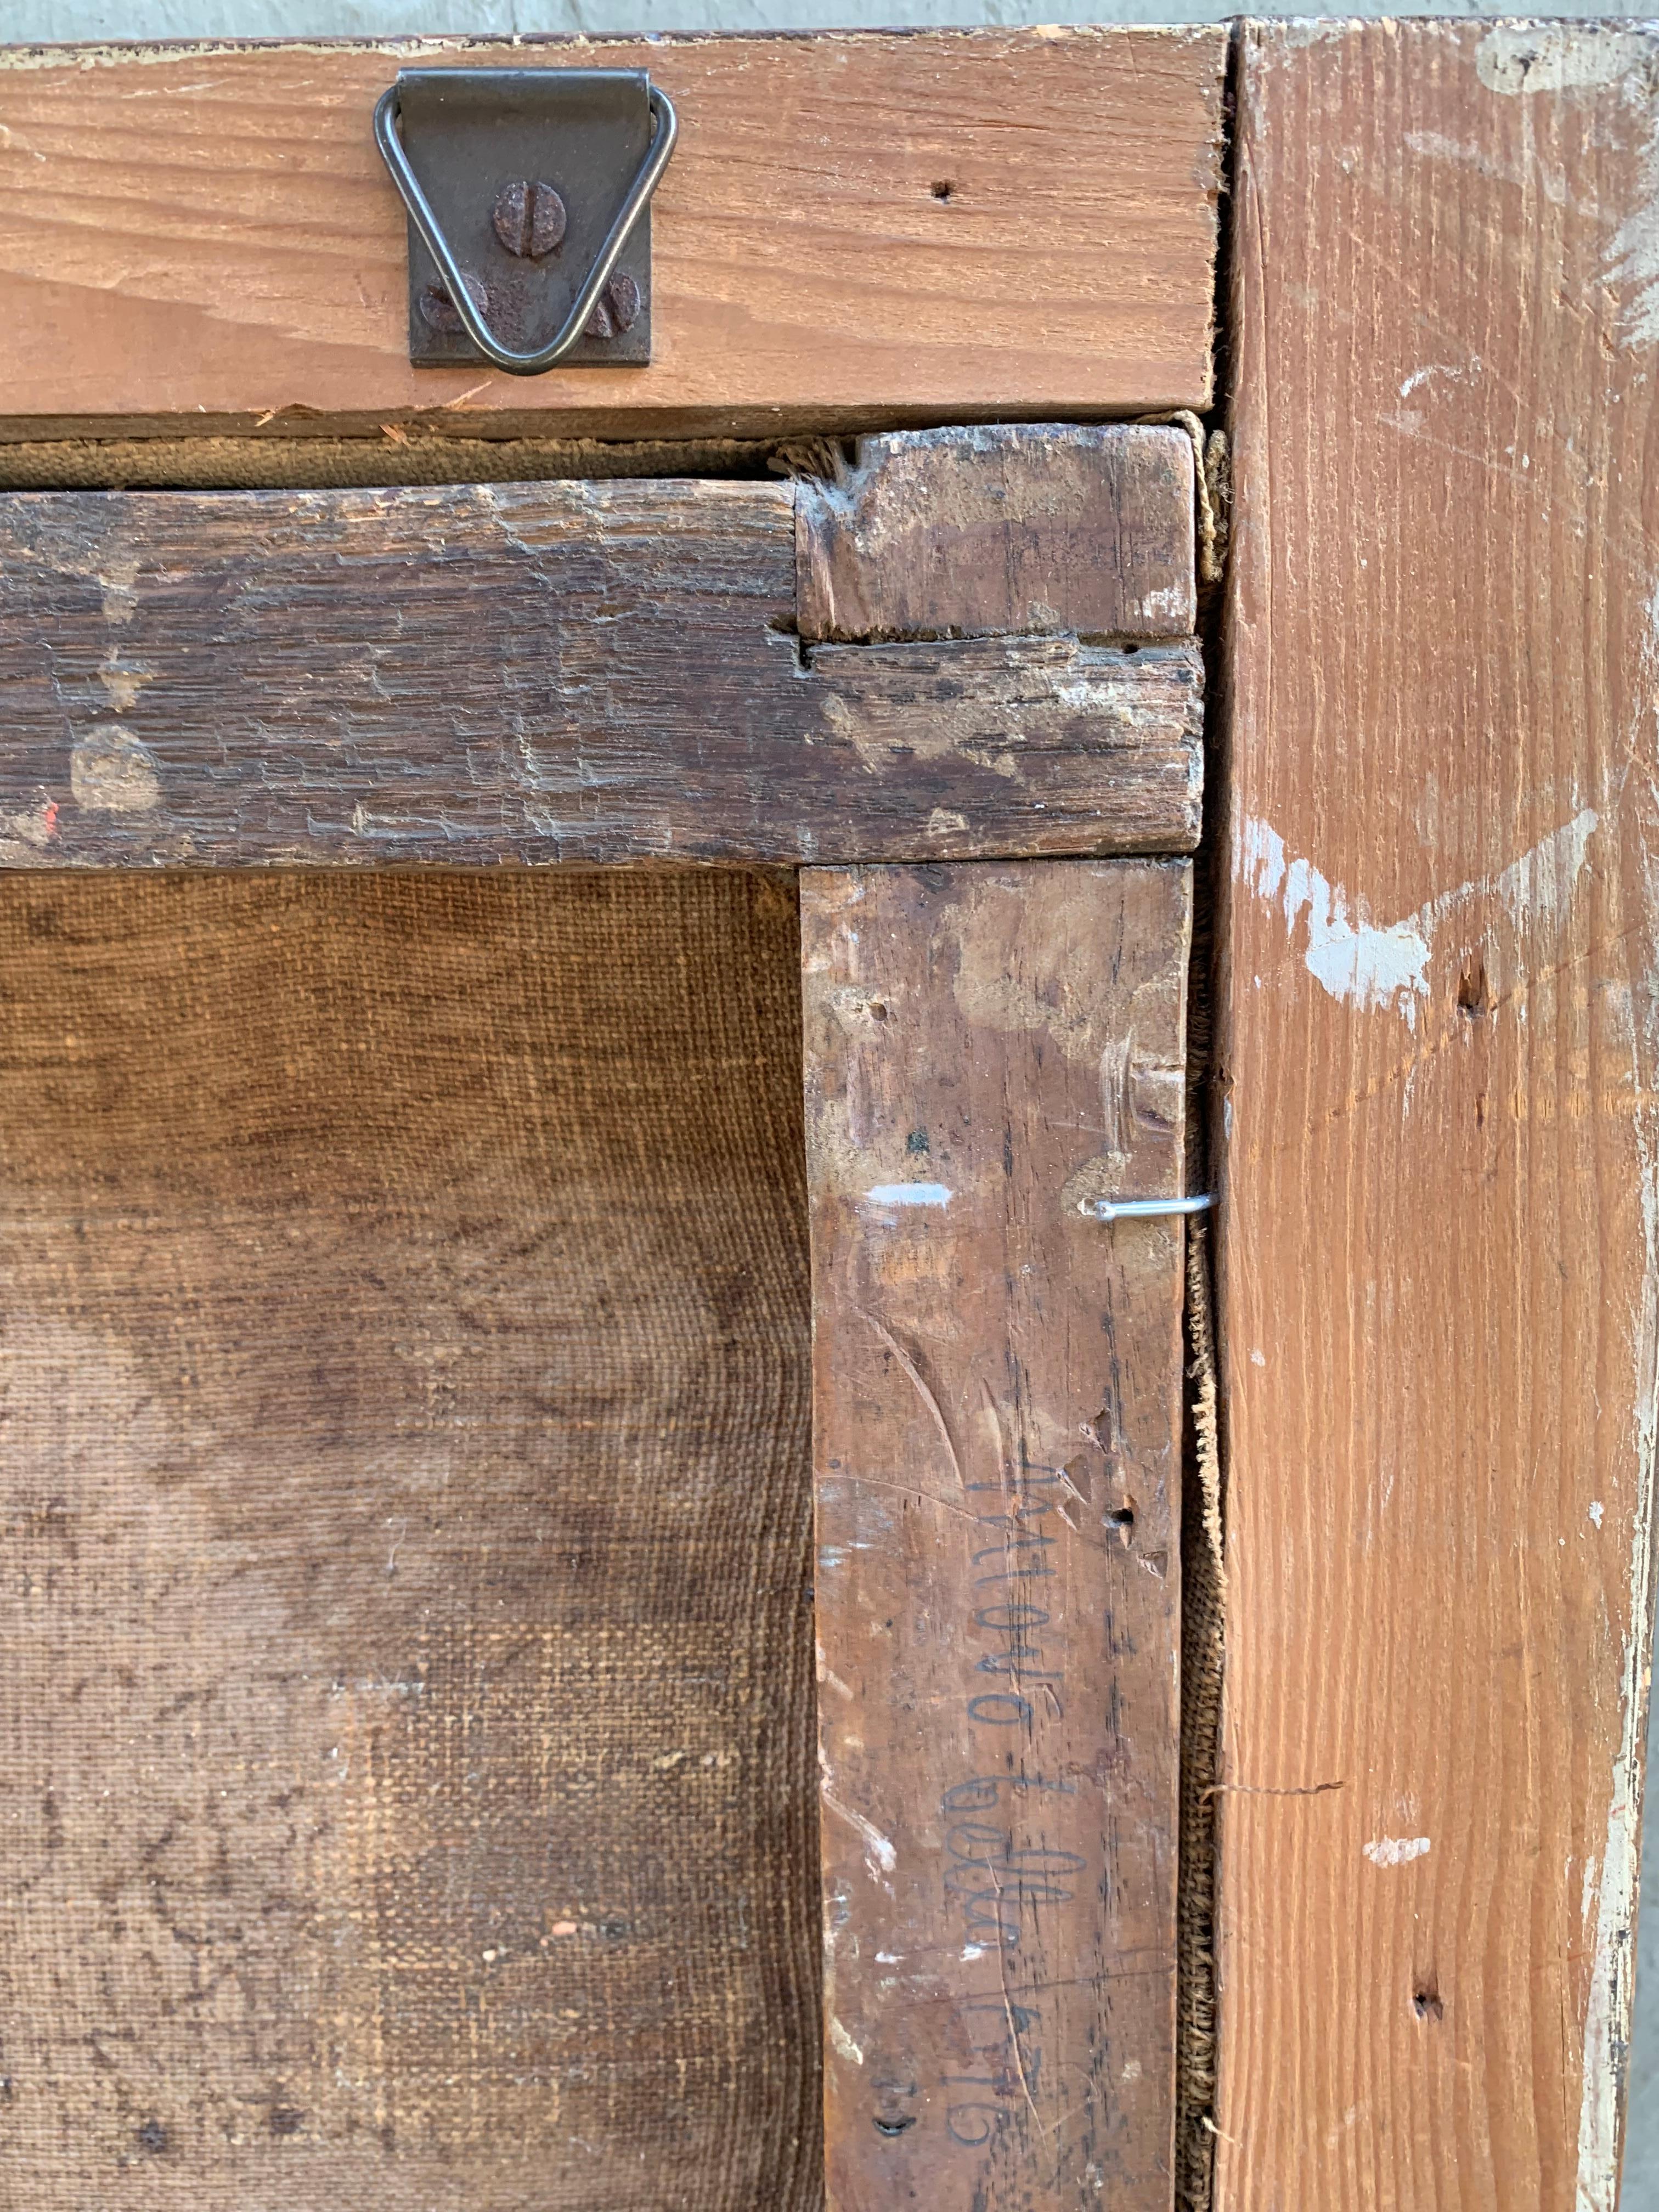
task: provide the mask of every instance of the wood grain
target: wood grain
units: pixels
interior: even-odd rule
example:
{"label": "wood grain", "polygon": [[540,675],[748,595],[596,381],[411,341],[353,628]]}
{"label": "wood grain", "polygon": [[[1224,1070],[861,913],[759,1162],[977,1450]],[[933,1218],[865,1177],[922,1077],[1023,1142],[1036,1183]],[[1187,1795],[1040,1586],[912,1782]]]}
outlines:
{"label": "wood grain", "polygon": [[1659,491],[1653,129],[1659,48],[1650,28],[1419,23],[1251,27],[1245,35],[1238,184],[1231,914],[1222,1073],[1229,1124],[1224,1301],[1231,1439],[1218,2202],[1230,2211],[1613,2212],[1628,2007],[1650,1592],[1656,1300],[1656,743]]}
{"label": "wood grain", "polygon": [[802,937],[813,1260],[817,1614],[826,1959],[827,2166],[830,2212],[969,2203],[985,2212],[1167,2212],[1170,2200],[1176,1809],[1180,1327],[1182,1238],[1179,1222],[1092,1223],[1078,1210],[1085,1197],[1175,1193],[1182,1168],[1190,869],[1182,864],[1045,863],[803,874]]}
{"label": "wood grain", "polygon": [[1201,668],[1192,644],[1119,651],[1060,638],[802,648],[794,634],[793,491],[787,484],[617,482],[309,494],[15,495],[0,500],[0,865],[26,866],[684,860],[793,861],[1189,848],[1198,834]]}
{"label": "wood grain", "polygon": [[[20,50],[0,54],[0,398],[7,435],[39,437],[98,424],[203,432],[270,422],[276,430],[378,425],[422,410],[526,432],[556,414],[561,434],[636,435],[964,418],[1089,415],[1208,403],[1224,29],[1205,27],[596,41],[418,40],[393,44]],[[682,141],[653,207],[654,359],[647,369],[564,369],[526,380],[477,368],[416,371],[408,364],[404,214],[370,137],[371,109],[401,65],[647,68],[678,103]]]}
{"label": "wood grain", "polygon": [[12,878],[0,884],[0,1510],[9,1568],[0,1600],[3,1861],[0,1869],[0,2197],[32,2212],[749,2212],[821,2205],[809,1559],[807,1250],[799,1073],[799,946],[791,887],[736,871]]}
{"label": "wood grain", "polygon": [[869,639],[917,634],[1068,632],[1083,636],[1187,637],[1196,623],[1194,462],[1192,441],[1182,429],[1152,427],[1041,425],[954,428],[859,439],[854,465],[832,480],[806,479],[798,493],[798,625],[805,639]]}

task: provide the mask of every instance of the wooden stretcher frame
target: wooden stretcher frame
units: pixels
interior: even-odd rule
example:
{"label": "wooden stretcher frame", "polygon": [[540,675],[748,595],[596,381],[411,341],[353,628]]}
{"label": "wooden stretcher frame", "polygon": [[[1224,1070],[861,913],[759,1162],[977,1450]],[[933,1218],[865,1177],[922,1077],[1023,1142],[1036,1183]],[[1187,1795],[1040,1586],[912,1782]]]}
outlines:
{"label": "wooden stretcher frame", "polygon": [[[1247,25],[1237,36],[1226,338],[1237,527],[1210,778],[1219,868],[1213,1105],[1228,1478],[1225,1717],[1218,1760],[1217,2203],[1243,2212],[1287,2202],[1611,2212],[1617,2190],[1647,1685],[1655,1415],[1653,741],[1659,547],[1651,126],[1659,46],[1638,26]],[[1207,404],[1222,34],[1122,33],[667,44],[640,51],[689,118],[684,161],[660,202],[662,363],[623,391],[570,372],[532,393],[485,380],[429,407],[398,360],[400,228],[358,143],[357,119],[408,49],[18,58],[0,73],[2,266],[19,302],[0,334],[10,441],[85,465],[88,438],[352,437],[773,435],[986,418],[1072,421]],[[313,300],[268,235],[228,225],[216,181],[249,86],[271,84],[262,143],[315,151],[304,189],[349,206],[377,274],[356,303],[335,273]],[[126,282],[117,197],[143,222],[143,193],[86,167],[112,116],[153,147],[139,84],[191,100],[188,169],[156,281]],[[787,264],[747,189],[756,134],[773,129],[781,99],[810,162]],[[1093,94],[1099,141],[1057,144],[1050,118]],[[964,223],[972,279],[920,222]]]}
{"label": "wooden stretcher frame", "polygon": [[[1183,427],[1030,425],[866,437],[831,481],[546,483],[391,492],[25,493],[4,507],[15,547],[0,654],[12,744],[3,781],[13,870],[646,863],[797,866],[809,1107],[802,1171],[812,1219],[829,2172],[836,2202],[952,2179],[989,2202],[1071,2203],[1102,2177],[1153,2208],[1167,2196],[1174,2116],[1181,1351],[1185,996],[1201,777],[1194,441]],[[1086,1209],[1124,1199],[1166,1212],[1112,1227]]]}
{"label": "wooden stretcher frame", "polygon": [[[101,57],[9,78],[12,189],[33,204],[43,167],[80,198],[70,251],[48,253],[26,216],[11,280],[117,374],[64,421],[59,371],[11,383],[10,480],[88,482],[81,434],[145,428],[191,483],[191,435],[210,428],[208,477],[266,489],[42,490],[10,498],[0,658],[12,732],[0,792],[14,869],[709,863],[799,870],[812,1241],[828,2176],[837,2206],[945,2187],[1007,2207],[1169,2200],[1175,2130],[1182,1223],[1178,1214],[1109,1226],[1084,1211],[1098,1200],[1174,1200],[1183,1182],[1186,979],[1202,786],[1197,422],[1169,413],[1209,399],[1223,33],[709,41],[544,52],[550,61],[647,62],[678,102],[684,140],[654,209],[654,365],[520,383],[404,362],[404,222],[363,128],[399,59],[525,60],[489,47]],[[325,484],[356,442],[453,482],[394,489],[284,489],[268,456],[284,438],[301,483]],[[127,147],[119,205],[85,167],[85,94]],[[97,2158],[126,2148],[96,2087],[59,2105]],[[189,2111],[137,2137],[137,2156],[191,2160],[204,2127]],[[561,480],[513,483],[491,445],[547,466],[550,431],[569,455]],[[179,247],[132,284],[128,238],[159,222]],[[224,224],[227,144],[260,184]],[[150,328],[170,391],[159,411],[136,355]],[[377,2203],[421,2185],[368,2149]],[[356,2113],[315,2091],[317,2130],[350,2134]],[[654,474],[594,440],[653,437]]]}

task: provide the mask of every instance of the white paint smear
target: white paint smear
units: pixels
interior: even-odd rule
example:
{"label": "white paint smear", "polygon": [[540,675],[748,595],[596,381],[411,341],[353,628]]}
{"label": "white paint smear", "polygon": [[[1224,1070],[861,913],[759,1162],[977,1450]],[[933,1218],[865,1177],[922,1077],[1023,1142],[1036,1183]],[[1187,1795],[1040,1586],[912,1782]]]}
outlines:
{"label": "white paint smear", "polygon": [[1308,940],[1304,957],[1308,969],[1332,996],[1363,1006],[1394,1006],[1414,1024],[1415,998],[1427,995],[1426,969],[1431,946],[1413,917],[1383,927],[1373,925],[1363,912],[1351,914],[1346,894],[1307,860],[1288,855],[1283,841],[1267,822],[1252,817],[1244,825],[1243,858],[1245,879],[1261,897],[1281,900],[1287,927],[1293,931],[1305,916]]}
{"label": "white paint smear", "polygon": [[1626,347],[1641,348],[1659,344],[1659,100],[1656,100],[1654,129],[1641,162],[1635,204],[1612,239],[1607,277],[1626,294],[1621,324],[1621,341]]}
{"label": "white paint smear", "polygon": [[866,1194],[867,1202],[885,1206],[908,1206],[945,1207],[955,1194],[949,1188],[936,1182],[912,1182],[878,1185],[869,1189]]}
{"label": "white paint smear", "polygon": [[1477,75],[1487,89],[1510,97],[1620,87],[1627,106],[1647,116],[1648,136],[1638,154],[1635,192],[1610,241],[1605,279],[1624,294],[1620,336],[1626,347],[1644,348],[1659,343],[1659,100],[1654,96],[1659,49],[1650,29],[1615,30],[1604,25],[1559,24],[1495,27],[1483,39],[1476,58]]}
{"label": "white paint smear", "polygon": [[1555,923],[1565,918],[1585,862],[1589,838],[1599,824],[1597,811],[1586,807],[1498,874],[1490,886],[1502,902],[1517,930],[1541,920]]}
{"label": "white paint smear", "polygon": [[1489,90],[1509,97],[1609,86],[1644,70],[1651,51],[1648,40],[1639,32],[1616,32],[1597,24],[1543,23],[1523,27],[1500,25],[1486,34],[1476,53],[1476,69],[1480,82]]}
{"label": "white paint smear", "polygon": [[152,811],[161,804],[161,785],[153,756],[142,742],[118,724],[109,724],[76,736],[71,748],[70,771],[71,796],[87,811],[103,813],[140,813]]}
{"label": "white paint smear", "polygon": [[1385,924],[1373,922],[1363,905],[1305,859],[1291,856],[1273,826],[1260,817],[1246,817],[1241,839],[1238,871],[1248,888],[1281,907],[1291,933],[1305,926],[1304,964],[1328,994],[1352,1006],[1395,1010],[1414,1029],[1418,1001],[1430,992],[1427,972],[1436,927],[1449,915],[1478,896],[1497,896],[1517,932],[1558,927],[1565,921],[1600,817],[1594,808],[1584,808],[1492,878],[1470,880],[1432,898],[1402,920]]}
{"label": "white paint smear", "polygon": [[1401,382],[1399,388],[1401,398],[1409,397],[1419,386],[1428,383],[1436,377],[1443,377],[1455,382],[1472,380],[1480,374],[1482,364],[1479,356],[1473,356],[1468,364],[1437,363],[1427,364],[1416,369]]}
{"label": "white paint smear", "polygon": [[864,2063],[864,2052],[838,2019],[831,2015],[829,2025],[831,2043],[838,2054],[849,2062],[861,2067]]}
{"label": "white paint smear", "polygon": [[824,1808],[854,1830],[863,1839],[865,1864],[872,1877],[887,1886],[884,1878],[892,1874],[897,1859],[894,1844],[867,1819],[843,1802],[836,1794],[832,1785],[832,1774],[826,1755],[820,1746],[821,1801]]}
{"label": "white paint smear", "polygon": [[[1633,1371],[1632,1453],[1635,1479],[1630,1516],[1629,1605],[1620,1682],[1621,1729],[1612,1766],[1605,1847],[1595,1897],[1595,1927],[1584,2036],[1575,2212],[1615,2212],[1619,2193],[1620,2103],[1631,2029],[1634,1963],[1632,1942],[1640,1856],[1639,1797],[1653,1595],[1651,1545],[1659,1399],[1659,1162],[1656,1161],[1650,1109],[1634,1116],[1644,1248],[1643,1280],[1631,1331]],[[1650,743],[1648,725],[1659,682],[1659,584],[1651,593],[1636,692],[1638,702],[1631,734],[1632,750]],[[1644,1080],[1638,1030],[1632,1024],[1631,1036],[1632,1094],[1642,1097]]]}
{"label": "white paint smear", "polygon": [[1365,1844],[1363,1848],[1364,1856],[1377,1867],[1393,1867],[1405,1864],[1427,1855],[1431,1849],[1431,1839],[1425,1836],[1409,1838],[1382,1837]]}

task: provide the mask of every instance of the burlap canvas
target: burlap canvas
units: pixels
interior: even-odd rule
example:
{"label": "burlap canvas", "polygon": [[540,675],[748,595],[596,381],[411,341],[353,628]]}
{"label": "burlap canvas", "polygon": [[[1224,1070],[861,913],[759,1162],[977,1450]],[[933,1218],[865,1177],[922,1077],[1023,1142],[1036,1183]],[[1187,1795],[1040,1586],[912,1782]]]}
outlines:
{"label": "burlap canvas", "polygon": [[790,2212],[817,2202],[816,1872],[811,1766],[807,1287],[793,894],[759,875],[543,874],[14,877],[0,884],[0,1413],[6,1529],[0,2151],[7,2202],[40,2212]]}

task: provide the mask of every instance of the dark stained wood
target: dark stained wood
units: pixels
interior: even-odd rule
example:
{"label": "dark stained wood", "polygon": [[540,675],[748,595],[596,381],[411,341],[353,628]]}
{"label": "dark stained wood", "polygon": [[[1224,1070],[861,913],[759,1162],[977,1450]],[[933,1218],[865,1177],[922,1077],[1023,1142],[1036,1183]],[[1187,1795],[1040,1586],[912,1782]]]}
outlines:
{"label": "dark stained wood", "polygon": [[794,635],[794,493],[788,484],[696,482],[575,483],[314,493],[13,495],[0,501],[0,864],[26,866],[675,860],[793,861],[1188,849],[1199,833],[1200,668],[1190,643],[1123,653],[1064,638],[803,648]]}
{"label": "dark stained wood", "polygon": [[1181,863],[1048,863],[803,874],[802,938],[813,1257],[817,1619],[826,1960],[827,2163],[830,2212],[881,2212],[908,2203],[1004,2212],[1167,2212],[1170,2203],[1176,1890],[1181,1223],[1166,1219],[1100,1225],[1079,1212],[1085,1197],[1174,1194],[1182,1167],[1190,870]]}
{"label": "dark stained wood", "polygon": [[810,1598],[808,1277],[799,1061],[799,952],[792,886],[737,872],[9,878],[0,887],[0,1717],[7,1752],[0,1786],[0,2198],[33,2212],[811,2212],[821,2203]]}
{"label": "dark stained wood", "polygon": [[[422,413],[526,435],[555,420],[561,436],[754,434],[970,417],[1061,417],[1208,404],[1225,29],[1206,27],[607,41],[524,40],[0,51],[0,435],[49,437],[94,427],[192,435],[237,428],[366,431]],[[683,135],[653,208],[654,359],[649,368],[561,369],[530,380],[477,367],[417,371],[407,361],[406,222],[368,127],[375,100],[403,66],[646,68],[678,103]]]}
{"label": "dark stained wood", "polygon": [[854,465],[833,480],[803,483],[797,507],[799,629],[805,638],[879,638],[917,633],[1068,632],[1083,636],[1186,637],[1196,621],[1194,460],[1191,440],[1179,428],[1041,425],[960,428],[867,437],[857,441]]}
{"label": "dark stained wood", "polygon": [[1217,2205],[1231,2212],[1613,2212],[1617,2185],[1651,1598],[1659,1072],[1659,811],[1654,784],[1659,580],[1659,205],[1653,137],[1659,41],[1650,26],[1421,22],[1250,27],[1244,37],[1238,189],[1229,973],[1222,1054],[1229,1127],[1223,1311],[1231,1447]]}

